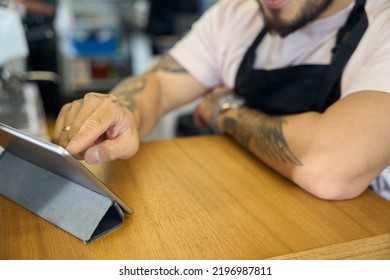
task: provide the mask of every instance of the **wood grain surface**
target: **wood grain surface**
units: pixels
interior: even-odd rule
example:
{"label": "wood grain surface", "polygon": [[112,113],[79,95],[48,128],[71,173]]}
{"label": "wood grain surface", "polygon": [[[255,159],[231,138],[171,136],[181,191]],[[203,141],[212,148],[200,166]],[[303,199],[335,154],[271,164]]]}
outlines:
{"label": "wood grain surface", "polygon": [[277,174],[225,136],[202,136],[143,143],[138,154],[134,158],[87,167],[136,212],[127,218],[119,229],[88,245],[0,195],[0,259],[140,259],[183,259],[187,260],[200,259],[351,259],[390,259],[390,202],[368,190],[357,199],[346,201],[324,201],[314,197]]}

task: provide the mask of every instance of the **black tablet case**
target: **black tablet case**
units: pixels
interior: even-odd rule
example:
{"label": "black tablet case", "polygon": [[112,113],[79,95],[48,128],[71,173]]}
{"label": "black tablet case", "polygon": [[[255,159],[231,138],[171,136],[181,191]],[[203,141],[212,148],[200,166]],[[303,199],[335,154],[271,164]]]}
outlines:
{"label": "black tablet case", "polygon": [[[85,243],[93,241],[119,227],[122,223],[124,218],[124,214],[122,210],[115,200],[96,187],[96,191],[90,186],[83,186],[71,180],[59,175],[53,170],[48,170],[40,166],[19,156],[12,152],[12,143],[9,143],[11,148],[4,147],[5,151],[0,155],[0,193],[6,197],[48,221],[80,239]],[[56,159],[47,158],[48,161]]]}

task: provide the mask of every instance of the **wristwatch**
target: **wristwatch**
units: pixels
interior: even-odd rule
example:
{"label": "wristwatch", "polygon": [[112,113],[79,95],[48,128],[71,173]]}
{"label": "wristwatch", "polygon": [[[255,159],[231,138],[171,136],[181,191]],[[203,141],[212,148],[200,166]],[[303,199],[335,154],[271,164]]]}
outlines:
{"label": "wristwatch", "polygon": [[219,133],[223,133],[225,131],[221,130],[218,130],[216,125],[217,121],[217,118],[220,113],[225,112],[232,109],[237,109],[245,105],[245,99],[237,95],[231,94],[227,94],[222,96],[221,96],[217,103],[217,104],[213,111],[211,115],[210,122],[210,126],[215,132]]}

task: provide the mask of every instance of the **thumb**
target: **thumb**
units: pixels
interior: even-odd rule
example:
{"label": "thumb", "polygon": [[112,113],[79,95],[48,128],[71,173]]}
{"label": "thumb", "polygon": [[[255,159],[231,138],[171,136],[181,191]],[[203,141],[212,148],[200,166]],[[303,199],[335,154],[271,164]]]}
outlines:
{"label": "thumb", "polygon": [[118,159],[125,159],[135,155],[139,148],[139,139],[137,131],[133,129],[133,132],[125,133],[120,135],[114,139],[108,139],[104,141],[94,145],[86,150],[84,156],[84,160],[89,164],[93,164],[106,162],[111,161]]}

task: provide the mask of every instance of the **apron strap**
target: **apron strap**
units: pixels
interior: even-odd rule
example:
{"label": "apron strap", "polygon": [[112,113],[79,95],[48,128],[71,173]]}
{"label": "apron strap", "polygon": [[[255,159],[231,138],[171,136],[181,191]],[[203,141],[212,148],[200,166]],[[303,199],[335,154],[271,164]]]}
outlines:
{"label": "apron strap", "polygon": [[243,92],[247,91],[250,85],[246,83],[244,78],[246,73],[247,73],[246,69],[252,69],[256,55],[255,54],[258,46],[268,31],[264,28],[262,30],[257,36],[254,40],[251,45],[246,52],[242,60],[237,72],[235,82],[235,92],[238,94],[242,93],[239,89],[239,88],[243,89]]}
{"label": "apron strap", "polygon": [[[244,61],[249,62],[249,64],[253,66],[254,61],[256,56],[256,50],[258,46],[263,39],[267,32],[266,28],[263,28],[262,30],[257,36],[245,54],[244,59]],[[242,66],[245,64],[243,63],[241,64],[243,64]]]}
{"label": "apron strap", "polygon": [[337,82],[341,81],[342,72],[345,66],[357,47],[368,26],[368,19],[365,10],[365,4],[366,0],[357,0],[355,5],[349,16],[346,25],[342,28],[340,30],[337,36],[337,42],[335,48],[332,50],[333,54],[332,62],[321,84],[322,86],[317,95],[317,103],[319,107],[316,109],[320,112],[324,112],[326,108],[340,97],[333,97],[334,100],[328,100],[335,86],[342,86]]}

